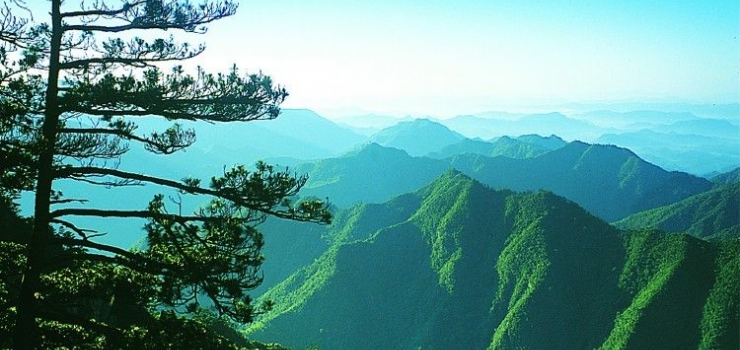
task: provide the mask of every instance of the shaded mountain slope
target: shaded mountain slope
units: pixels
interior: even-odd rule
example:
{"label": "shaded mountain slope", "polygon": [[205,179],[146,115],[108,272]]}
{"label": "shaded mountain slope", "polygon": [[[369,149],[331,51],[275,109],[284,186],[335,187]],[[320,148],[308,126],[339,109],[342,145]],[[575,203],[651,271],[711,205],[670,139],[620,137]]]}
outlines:
{"label": "shaded mountain slope", "polygon": [[713,183],[730,184],[740,182],[740,166],[731,171],[719,174],[712,177],[710,179]]}
{"label": "shaded mountain slope", "polygon": [[678,172],[668,172],[639,158],[629,150],[613,146],[591,145],[580,142],[573,142],[561,148],[531,159],[513,159],[501,157],[491,158],[467,155],[455,157],[449,160],[453,167],[494,188],[509,188],[519,191],[545,189],[556,193],[576,202],[587,210],[608,221],[618,220],[630,214],[675,202],[689,196],[709,190],[712,185],[708,180]]}
{"label": "shaded mountain slope", "polygon": [[708,239],[736,237],[740,236],[740,182],[730,185],[720,185],[707,192],[694,195],[676,203],[631,215],[615,223],[616,226],[625,229],[653,228],[668,232],[679,232],[686,233],[699,238]]}
{"label": "shaded mountain slope", "polygon": [[485,184],[497,188],[507,188],[519,191],[547,189],[576,202],[596,215],[608,221],[614,221],[634,213],[676,202],[689,196],[709,190],[713,185],[708,180],[677,172],[668,172],[644,161],[628,150],[613,146],[591,145],[579,142],[574,142],[535,158],[515,159],[504,157],[489,157],[471,154],[459,155],[443,160],[420,157],[412,157],[402,151],[371,144],[341,157],[305,164],[297,168],[298,172],[312,174],[303,191],[304,195],[328,196],[331,202],[343,208],[359,202],[383,202],[395,196],[418,189],[450,168],[455,168]]}
{"label": "shaded mountain slope", "polygon": [[345,207],[362,202],[382,202],[400,194],[413,191],[427,184],[446,170],[450,166],[442,161],[425,158],[412,157],[402,150],[384,147],[374,143],[370,143],[341,157],[325,159],[317,162],[305,164],[296,168],[296,172],[310,174],[309,180],[300,195],[309,196],[314,195],[328,198],[331,203],[341,207]]}
{"label": "shaded mountain slope", "polygon": [[278,305],[247,331],[257,339],[277,340],[299,349],[313,343],[325,349],[493,349],[654,348],[659,340],[661,348],[697,348],[700,344],[712,348],[738,348],[733,331],[738,326],[737,315],[740,267],[739,240],[714,244],[683,235],[668,235],[650,231],[622,233],[570,202],[548,192],[518,194],[507,191],[493,191],[457,172],[448,172],[427,187],[384,204],[354,208],[351,216],[363,224],[358,232],[351,225],[335,229],[351,239],[337,240],[323,255],[266,294]]}
{"label": "shaded mountain slope", "polygon": [[490,142],[480,140],[464,139],[459,142],[444,147],[441,151],[432,153],[429,156],[433,158],[441,159],[462,154],[477,154],[492,157],[500,156],[512,158],[531,158],[541,155],[550,151],[550,149],[535,143],[531,143],[517,139],[504,136]]}

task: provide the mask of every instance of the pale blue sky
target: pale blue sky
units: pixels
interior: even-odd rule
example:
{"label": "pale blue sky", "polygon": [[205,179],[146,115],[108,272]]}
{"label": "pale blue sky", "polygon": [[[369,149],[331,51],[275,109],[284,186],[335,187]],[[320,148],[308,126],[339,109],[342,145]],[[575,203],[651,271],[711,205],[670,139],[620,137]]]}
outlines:
{"label": "pale blue sky", "polygon": [[433,114],[460,113],[518,104],[626,100],[714,102],[737,101],[740,93],[740,10],[736,1],[327,1],[302,0],[298,1],[245,1],[237,16],[214,27],[208,39],[211,51],[204,59],[211,64],[230,59],[247,68],[260,68],[288,87],[292,95],[287,105],[320,109],[350,107],[379,111],[386,110]]}
{"label": "pale blue sky", "polygon": [[449,1],[436,0],[417,1],[266,0],[262,1],[242,1],[238,15],[214,24],[208,34],[193,38],[193,42],[206,42],[208,50],[197,62],[215,70],[225,69],[233,63],[249,71],[263,70],[292,93],[285,106],[317,109],[358,108],[379,112],[388,111],[440,115],[480,111],[505,106],[545,103],[609,101],[737,102],[740,98],[740,9],[737,0],[705,1]]}

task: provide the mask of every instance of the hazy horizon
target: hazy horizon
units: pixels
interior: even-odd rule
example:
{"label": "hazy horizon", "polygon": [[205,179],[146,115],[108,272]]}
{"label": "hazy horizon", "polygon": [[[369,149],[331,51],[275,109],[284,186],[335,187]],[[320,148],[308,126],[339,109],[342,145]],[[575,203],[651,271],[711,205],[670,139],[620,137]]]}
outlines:
{"label": "hazy horizon", "polygon": [[[493,110],[506,110],[570,104],[607,104],[624,102],[719,103],[740,102],[740,5],[735,1],[687,3],[667,1],[648,2],[517,2],[385,1],[358,3],[308,0],[299,2],[281,1],[243,3],[235,17],[216,24],[203,39],[210,47],[199,61],[213,67],[223,67],[232,62],[245,69],[260,69],[288,88],[291,95],[285,103],[285,108],[307,108],[320,111],[335,110],[363,110],[378,113],[447,116]],[[228,34],[239,30],[244,45],[235,45]]]}
{"label": "hazy horizon", "polygon": [[[284,108],[304,108],[320,111],[364,111],[382,114],[444,117],[495,110],[544,112],[547,107],[579,104],[662,103],[723,104],[740,102],[740,3],[730,0],[686,3],[672,1],[568,2],[505,1],[491,2],[478,0],[465,2],[415,0],[360,2],[303,0],[242,1],[236,16],[212,23],[206,35],[188,35],[177,32],[144,33],[146,37],[171,35],[193,44],[206,43],[206,53],[184,63],[186,67],[200,65],[213,72],[224,71],[234,64],[243,72],[265,72],[290,92]],[[48,10],[46,2],[29,3],[37,21],[43,21]],[[65,10],[77,9],[77,4],[68,3]]]}

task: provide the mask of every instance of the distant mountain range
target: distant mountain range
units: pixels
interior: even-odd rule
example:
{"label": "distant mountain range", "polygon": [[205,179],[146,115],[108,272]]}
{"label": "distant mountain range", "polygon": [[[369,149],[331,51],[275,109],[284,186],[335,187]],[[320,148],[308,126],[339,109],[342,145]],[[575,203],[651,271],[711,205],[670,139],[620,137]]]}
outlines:
{"label": "distant mountain range", "polygon": [[381,204],[359,206],[340,216],[329,234],[334,243],[323,254],[262,296],[276,302],[276,307],[247,329],[250,337],[279,342],[299,349],[313,344],[326,349],[494,349],[530,348],[553,349],[691,348],[734,349],[739,347],[737,335],[740,285],[740,242],[736,239],[710,243],[680,234],[667,235],[652,231],[623,233],[566,200],[547,192],[517,194],[506,190],[494,191],[457,172],[447,172],[425,188]]}
{"label": "distant mountain range", "polygon": [[460,116],[439,121],[447,127],[468,137],[476,137],[487,139],[503,136],[518,136],[530,134],[550,135],[555,134],[567,140],[591,141],[607,131],[586,121],[570,118],[560,113],[522,115],[515,119],[488,118],[483,116],[471,115]]}
{"label": "distant mountain range", "polygon": [[381,202],[396,196],[419,188],[448,169],[454,168],[494,188],[509,189],[520,191],[546,189],[571,199],[598,216],[610,222],[634,213],[672,203],[692,195],[709,190],[713,186],[710,181],[683,173],[665,171],[644,161],[628,150],[612,146],[591,145],[580,142],[573,142],[562,147],[532,158],[518,159],[507,157],[489,157],[468,153],[458,155],[442,160],[413,157],[402,151],[371,144],[359,150],[340,157],[302,165],[297,170],[311,174],[303,195],[327,196],[331,202],[343,207],[360,202]]}
{"label": "distant mountain range", "polygon": [[618,145],[632,150],[645,159],[667,169],[690,172],[699,175],[703,175],[715,171],[725,171],[735,168],[740,160],[740,135],[735,138],[726,138],[707,136],[696,134],[665,133],[646,129],[638,131],[610,134],[605,134],[596,139],[597,143]]}
{"label": "distant mountain range", "polygon": [[503,136],[489,142],[481,140],[475,140],[466,138],[456,143],[444,147],[438,152],[428,153],[429,157],[441,159],[463,154],[477,154],[491,157],[502,156],[512,158],[532,158],[543,154],[563,146],[567,143],[555,135],[545,138],[538,135],[526,135],[516,138],[512,138],[507,136]]}

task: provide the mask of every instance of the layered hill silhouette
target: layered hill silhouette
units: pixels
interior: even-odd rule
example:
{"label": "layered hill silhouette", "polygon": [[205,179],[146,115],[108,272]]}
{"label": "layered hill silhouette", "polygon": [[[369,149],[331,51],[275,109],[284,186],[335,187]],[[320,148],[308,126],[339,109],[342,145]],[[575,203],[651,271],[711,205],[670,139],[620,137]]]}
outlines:
{"label": "layered hill silhouette", "polygon": [[545,189],[574,201],[592,213],[608,221],[616,220],[637,212],[676,202],[689,196],[709,190],[713,186],[708,180],[680,172],[668,172],[643,160],[627,149],[605,145],[593,145],[575,141],[561,148],[531,159],[515,159],[500,157],[492,158],[464,155],[453,158],[450,163],[453,167],[494,188],[506,188],[519,191]]}
{"label": "layered hill silhouette", "polygon": [[447,146],[463,140],[464,136],[452,131],[443,125],[428,119],[415,119],[417,120],[401,122],[395,125],[382,130],[370,137],[370,141],[379,144],[383,146],[401,149],[413,156],[422,156],[433,152],[437,152]]}
{"label": "layered hill silhouette", "polygon": [[359,203],[376,203],[385,201],[400,194],[413,191],[425,185],[441,174],[448,168],[447,164],[441,161],[422,157],[412,157],[402,150],[380,146],[375,143],[369,143],[362,147],[340,157],[326,159],[301,165],[296,168],[297,172],[310,174],[309,180],[300,195],[327,197],[332,204],[342,207],[346,207]]}
{"label": "layered hill silhouette", "polygon": [[341,207],[361,202],[382,202],[401,194],[418,189],[448,169],[454,168],[491,187],[521,191],[545,189],[556,193],[574,201],[596,215],[608,221],[616,221],[628,215],[675,202],[710,189],[713,185],[709,180],[678,172],[668,172],[643,160],[628,150],[614,146],[592,145],[580,142],[573,142],[562,147],[533,158],[517,159],[506,157],[489,157],[473,154],[464,154],[441,160],[410,156],[403,151],[372,144],[344,156],[307,164],[296,168],[301,172],[310,173],[311,177],[304,191],[306,195],[328,196],[331,202]]}
{"label": "layered hill silhouette", "polygon": [[625,229],[653,228],[668,232],[683,232],[702,239],[711,239],[740,237],[740,182],[728,185],[720,185],[707,192],[692,196],[676,203],[631,215],[615,223],[616,226]]}
{"label": "layered hill silhouette", "polygon": [[[715,171],[725,171],[737,167],[740,162],[740,149],[738,145],[738,134],[731,138],[716,136],[728,134],[725,132],[710,136],[712,128],[708,131],[697,126],[698,134],[687,134],[670,131],[666,132],[649,129],[642,129],[637,131],[602,134],[595,142],[606,144],[612,144],[628,148],[650,162],[658,164],[667,169],[684,171],[699,175],[703,175]],[[692,121],[694,122],[679,123],[675,130],[683,131],[696,124],[701,124],[705,121]],[[662,127],[654,129],[662,130],[668,127]],[[729,122],[718,122],[724,125]]]}
{"label": "layered hill silhouette", "polygon": [[384,204],[361,205],[343,213],[330,235],[334,243],[325,253],[264,295],[276,302],[276,307],[247,330],[251,338],[275,340],[298,349],[313,344],[326,349],[489,349],[738,348],[736,312],[740,285],[740,240],[710,243],[685,235],[646,231],[622,232],[584,211],[572,202],[548,192],[520,193],[492,190],[458,172],[450,171],[419,191],[396,198]]}
{"label": "layered hill silhouette", "polygon": [[532,134],[540,134],[544,135],[555,134],[569,140],[591,141],[609,130],[595,125],[587,121],[571,118],[560,113],[532,114],[515,115],[503,113],[483,113],[478,115],[465,115],[439,121],[451,129],[469,137],[477,137],[485,139],[503,136],[516,136]]}
{"label": "layered hill silhouette", "polygon": [[[478,139],[464,139],[458,142],[444,147],[439,152],[429,153],[429,157],[441,159],[463,154],[476,154],[491,157],[501,156],[512,158],[532,158],[543,154],[563,146],[567,143],[556,136],[546,138],[536,135],[527,135],[516,138],[512,138],[507,136],[503,136],[489,142]],[[558,139],[561,143],[558,146]]]}

